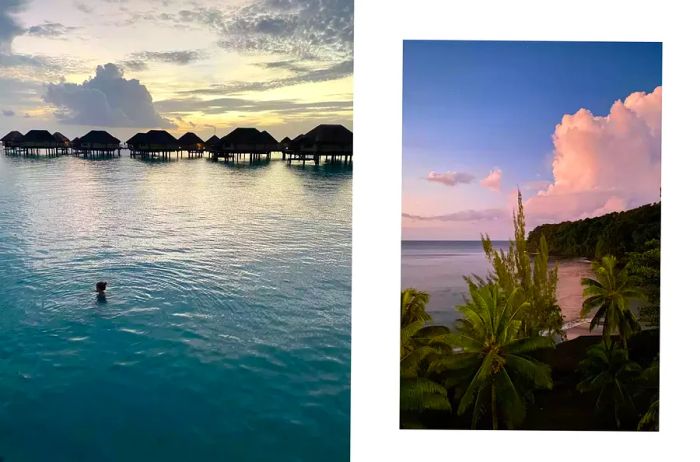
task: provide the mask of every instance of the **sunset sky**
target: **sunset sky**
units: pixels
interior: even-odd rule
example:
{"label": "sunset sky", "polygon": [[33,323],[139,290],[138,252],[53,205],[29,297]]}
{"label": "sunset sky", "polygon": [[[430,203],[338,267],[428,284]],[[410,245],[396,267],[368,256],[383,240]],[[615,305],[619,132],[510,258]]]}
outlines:
{"label": "sunset sky", "polygon": [[221,136],[238,126],[253,126],[270,131],[276,138],[293,137],[321,123],[342,123],[352,130],[353,0],[236,0],[232,1],[148,0],[0,0],[0,131],[37,129],[59,130],[71,138],[94,128],[104,128],[123,140],[140,129],[165,128],[176,134],[194,131],[205,139],[215,133]]}
{"label": "sunset sky", "polygon": [[472,240],[487,232],[494,239],[512,238],[512,214],[518,186],[523,194],[529,230],[536,224],[583,218],[631,208],[660,199],[661,133],[661,43],[489,42],[405,41],[404,46],[403,155],[403,239]]}

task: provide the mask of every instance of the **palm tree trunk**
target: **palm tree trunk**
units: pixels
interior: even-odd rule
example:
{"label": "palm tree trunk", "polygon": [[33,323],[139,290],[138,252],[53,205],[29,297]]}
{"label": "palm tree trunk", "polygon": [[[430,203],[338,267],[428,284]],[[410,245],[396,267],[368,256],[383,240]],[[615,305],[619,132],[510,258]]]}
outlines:
{"label": "palm tree trunk", "polygon": [[492,425],[494,430],[498,430],[498,421],[497,410],[495,388],[495,383],[492,382],[491,387],[491,405],[492,421]]}

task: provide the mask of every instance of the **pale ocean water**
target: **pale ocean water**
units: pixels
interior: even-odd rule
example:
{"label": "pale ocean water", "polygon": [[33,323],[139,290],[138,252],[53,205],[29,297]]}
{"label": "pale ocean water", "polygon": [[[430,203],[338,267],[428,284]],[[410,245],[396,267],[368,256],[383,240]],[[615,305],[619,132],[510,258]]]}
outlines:
{"label": "pale ocean water", "polygon": [[[352,168],[327,166],[291,166],[277,160],[263,165],[227,165],[202,159],[154,162],[123,158],[95,161],[72,158],[21,158],[0,156],[0,458],[6,461],[314,461],[349,460],[351,245]],[[99,300],[93,287],[101,279],[109,282],[106,299]]]}
{"label": "pale ocean water", "polygon": [[[402,264],[401,277],[402,289],[411,287],[430,293],[430,299],[427,309],[436,324],[451,325],[460,317],[454,306],[464,303],[468,290],[463,275],[474,275],[485,277],[490,273],[491,267],[485,255],[480,241],[402,241]],[[552,259],[549,263],[558,265],[559,280],[557,290],[557,297],[565,323],[576,323],[580,318],[580,311],[583,298],[582,293],[581,278],[590,276],[590,262],[583,259]],[[508,250],[508,241],[493,241],[494,248]]]}

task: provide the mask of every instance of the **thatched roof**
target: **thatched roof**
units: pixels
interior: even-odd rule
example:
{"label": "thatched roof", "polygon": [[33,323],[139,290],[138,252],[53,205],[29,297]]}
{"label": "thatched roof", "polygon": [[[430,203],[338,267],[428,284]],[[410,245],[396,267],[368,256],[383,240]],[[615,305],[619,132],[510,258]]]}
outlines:
{"label": "thatched roof", "polygon": [[66,136],[59,132],[54,132],[53,137],[58,143],[66,145],[66,146],[70,144],[70,141]]}
{"label": "thatched roof", "polygon": [[326,153],[341,154],[347,154],[352,153],[353,141],[353,133],[342,125],[336,124],[321,124],[316,127],[304,135],[300,135],[291,142],[292,149],[322,154]]}
{"label": "thatched roof", "polygon": [[22,144],[29,145],[33,147],[56,147],[58,143],[54,137],[49,131],[45,130],[30,130],[22,139]]}
{"label": "thatched roof", "polygon": [[175,149],[179,148],[178,140],[165,130],[149,130],[145,135],[142,142],[151,146],[156,145],[162,147],[167,147]]}
{"label": "thatched roof", "polygon": [[121,141],[107,132],[102,130],[92,130],[82,137],[80,139],[80,144],[82,147],[103,146],[114,146],[118,147]]}
{"label": "thatched roof", "polygon": [[261,138],[262,139],[266,140],[266,142],[273,145],[277,145],[278,143],[276,139],[266,131],[262,131],[261,134],[262,135]]}
{"label": "thatched roof", "polygon": [[289,144],[292,140],[288,137],[283,138],[280,142],[280,144]]}
{"label": "thatched roof", "polygon": [[205,146],[207,147],[211,147],[216,145],[220,142],[220,138],[218,136],[214,135],[213,135],[205,142]]}
{"label": "thatched roof", "polygon": [[352,145],[353,141],[353,133],[341,124],[320,124],[305,135],[306,139],[318,143],[322,143],[346,145]]}
{"label": "thatched roof", "polygon": [[80,139],[78,136],[71,141],[71,146],[74,148],[78,148],[80,144]]}
{"label": "thatched roof", "polygon": [[187,132],[178,139],[178,141],[181,147],[196,147],[199,145],[200,147],[204,145],[204,141],[198,136],[192,132]]}
{"label": "thatched roof", "polygon": [[221,148],[227,151],[242,152],[268,152],[277,149],[277,142],[268,132],[261,132],[255,128],[237,128],[220,139],[220,144]]}
{"label": "thatched roof", "polygon": [[23,135],[18,131],[11,131],[0,139],[0,142],[7,143],[15,143],[19,142],[23,139]]}
{"label": "thatched roof", "polygon": [[139,132],[134,135],[126,141],[126,144],[129,145],[138,144],[143,136],[145,136],[145,133]]}

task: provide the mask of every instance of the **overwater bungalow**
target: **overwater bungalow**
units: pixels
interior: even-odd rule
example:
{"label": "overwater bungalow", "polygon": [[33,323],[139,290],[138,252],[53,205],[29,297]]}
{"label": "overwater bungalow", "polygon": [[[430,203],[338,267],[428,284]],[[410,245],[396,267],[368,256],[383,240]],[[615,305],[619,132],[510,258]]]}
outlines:
{"label": "overwater bungalow", "polygon": [[132,157],[139,156],[143,158],[148,157],[152,157],[170,158],[173,153],[177,154],[180,149],[180,145],[177,139],[165,130],[151,130],[146,133],[138,133],[127,141],[127,146]]}
{"label": "overwater bungalow", "polygon": [[187,151],[189,157],[201,157],[204,151],[205,147],[205,142],[198,136],[192,132],[187,132],[178,139],[179,144],[182,151]]}
{"label": "overwater bungalow", "polygon": [[205,143],[205,149],[210,152],[216,150],[220,142],[220,138],[218,136],[214,135],[213,134]]}
{"label": "overwater bungalow", "polygon": [[31,130],[25,134],[19,144],[19,153],[25,155],[39,155],[44,154],[48,156],[56,156],[68,153],[67,149],[63,143],[58,141],[48,130]]}
{"label": "overwater bungalow", "polygon": [[82,137],[78,139],[77,144],[74,149],[77,154],[87,158],[104,157],[109,157],[120,156],[121,145],[119,140],[108,132],[101,130],[92,130]]}
{"label": "overwater bungalow", "polygon": [[351,162],[353,153],[353,133],[342,125],[336,124],[321,124],[316,127],[304,135],[300,135],[290,142],[286,154],[288,161],[296,160],[300,160],[304,163],[308,160],[313,160],[316,165],[318,165],[322,157],[333,162],[341,160],[345,163]]}
{"label": "overwater bungalow", "polygon": [[80,141],[80,137],[75,137],[71,142],[71,147],[74,153],[77,153],[79,149]]}
{"label": "overwater bungalow", "polygon": [[230,158],[235,161],[248,155],[249,163],[264,158],[269,161],[272,152],[279,149],[277,141],[268,132],[261,132],[255,128],[237,128],[220,139],[219,143],[211,151],[211,157],[215,160],[222,156],[226,162]]}
{"label": "overwater bungalow", "polygon": [[11,131],[3,137],[0,140],[3,146],[5,154],[8,155],[19,154],[18,148],[19,149],[23,136],[19,131]]}
{"label": "overwater bungalow", "polygon": [[63,155],[68,154],[71,144],[70,140],[66,136],[59,132],[54,132],[53,136],[56,141],[57,145],[57,149],[59,149]]}

